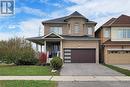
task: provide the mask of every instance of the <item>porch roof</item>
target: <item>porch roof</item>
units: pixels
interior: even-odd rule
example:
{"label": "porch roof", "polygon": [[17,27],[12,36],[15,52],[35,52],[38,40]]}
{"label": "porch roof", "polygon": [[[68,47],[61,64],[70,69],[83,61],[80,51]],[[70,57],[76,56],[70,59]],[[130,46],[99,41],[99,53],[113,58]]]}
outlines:
{"label": "porch roof", "polygon": [[100,39],[96,38],[86,35],[82,36],[73,36],[65,35],[61,35],[62,38],[49,38],[51,37],[47,38],[46,36],[42,36],[36,37],[27,38],[25,39],[35,43],[42,45],[44,45],[44,41],[54,41],[67,40],[86,40],[84,41],[89,40],[95,40],[93,41],[98,40]]}
{"label": "porch roof", "polygon": [[63,37],[57,34],[53,33],[49,33],[49,34],[43,36],[35,37],[27,38],[25,39],[35,43],[42,45],[44,45],[44,41],[59,41],[63,39]]}
{"label": "porch roof", "polygon": [[42,45],[44,45],[44,41],[43,37],[45,36],[41,36],[37,37],[34,37],[26,38],[26,40],[36,43]]}
{"label": "porch roof", "polygon": [[64,39],[65,40],[99,40],[99,39],[88,35],[78,36],[65,35],[61,35]]}

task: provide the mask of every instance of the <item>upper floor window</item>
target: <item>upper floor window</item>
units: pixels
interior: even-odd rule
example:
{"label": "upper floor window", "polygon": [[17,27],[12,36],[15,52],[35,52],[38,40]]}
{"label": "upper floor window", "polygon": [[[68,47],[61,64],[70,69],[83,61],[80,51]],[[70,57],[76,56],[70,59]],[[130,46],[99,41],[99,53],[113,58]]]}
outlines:
{"label": "upper floor window", "polygon": [[74,31],[75,33],[79,33],[80,32],[80,28],[79,23],[75,23],[74,27]]}
{"label": "upper floor window", "polygon": [[50,34],[52,32],[58,34],[60,34],[61,36],[62,32],[62,27],[50,27]]}
{"label": "upper floor window", "polygon": [[93,28],[92,27],[88,27],[88,35],[92,35],[93,33]]}
{"label": "upper floor window", "polygon": [[119,29],[117,32],[117,36],[120,40],[121,39],[125,38],[125,33],[123,29]]}
{"label": "upper floor window", "polygon": [[117,33],[117,37],[120,39],[126,38],[130,38],[130,29],[118,29]]}
{"label": "upper floor window", "polygon": [[104,29],[104,37],[109,38],[110,36],[110,30],[108,29]]}
{"label": "upper floor window", "polygon": [[130,38],[130,29],[126,29],[127,33],[126,31],[127,35],[126,34],[127,38]]}

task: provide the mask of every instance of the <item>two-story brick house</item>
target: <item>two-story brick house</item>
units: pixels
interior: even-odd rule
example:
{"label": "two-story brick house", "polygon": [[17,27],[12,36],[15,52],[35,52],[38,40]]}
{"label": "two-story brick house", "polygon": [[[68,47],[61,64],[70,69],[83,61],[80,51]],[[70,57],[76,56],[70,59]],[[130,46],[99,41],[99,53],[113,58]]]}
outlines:
{"label": "two-story brick house", "polygon": [[97,38],[100,38],[100,61],[108,64],[130,64],[130,16],[122,15],[117,18],[113,18],[108,21],[99,28],[95,33]]}
{"label": "two-story brick house", "polygon": [[93,21],[91,21],[76,11],[75,12],[68,16],[63,17],[50,20],[44,21],[42,23],[44,26],[44,36],[28,38],[26,39],[40,45],[43,45],[45,49],[44,51],[48,53],[49,54],[49,58],[51,58],[54,56],[58,55],[65,60],[64,61],[64,62],[69,63],[98,63],[99,61],[99,39],[95,38],[95,34],[94,32],[95,26],[97,23]]}

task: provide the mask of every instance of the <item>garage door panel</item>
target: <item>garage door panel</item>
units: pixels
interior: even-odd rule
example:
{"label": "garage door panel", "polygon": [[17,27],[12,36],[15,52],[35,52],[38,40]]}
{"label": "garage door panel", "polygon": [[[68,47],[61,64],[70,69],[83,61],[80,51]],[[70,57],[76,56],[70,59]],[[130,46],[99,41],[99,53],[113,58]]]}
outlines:
{"label": "garage door panel", "polygon": [[95,49],[72,49],[71,52],[71,62],[74,63],[95,63],[95,57],[96,59],[95,54]]}
{"label": "garage door panel", "polygon": [[121,51],[115,50],[108,50],[106,55],[107,55],[105,58],[105,63],[110,64],[130,64],[130,51],[126,50],[119,50]]}

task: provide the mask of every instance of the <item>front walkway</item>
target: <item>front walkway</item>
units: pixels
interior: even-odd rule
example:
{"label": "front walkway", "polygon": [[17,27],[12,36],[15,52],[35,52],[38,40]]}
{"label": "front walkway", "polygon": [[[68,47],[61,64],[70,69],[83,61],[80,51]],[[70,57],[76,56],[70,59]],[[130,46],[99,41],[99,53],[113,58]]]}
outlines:
{"label": "front walkway", "polygon": [[43,80],[58,81],[130,81],[130,77],[126,76],[0,76],[0,80]]}
{"label": "front walkway", "polygon": [[90,63],[65,63],[62,69],[61,70],[60,75],[63,76],[124,76],[124,75],[109,68],[100,64]]}

